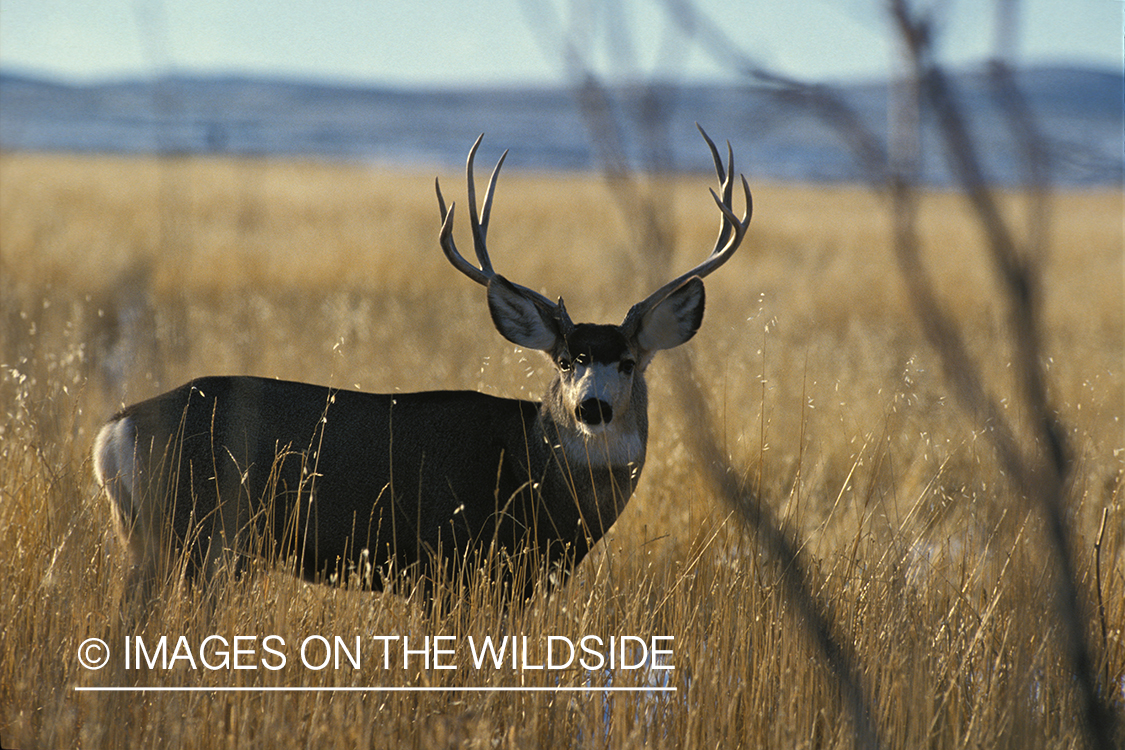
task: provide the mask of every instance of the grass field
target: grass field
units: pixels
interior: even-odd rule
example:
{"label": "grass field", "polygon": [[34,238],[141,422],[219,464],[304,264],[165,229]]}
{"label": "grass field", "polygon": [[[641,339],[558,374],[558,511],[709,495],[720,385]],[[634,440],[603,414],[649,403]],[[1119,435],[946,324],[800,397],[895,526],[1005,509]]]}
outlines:
{"label": "grass field", "polygon": [[[679,355],[659,356],[649,371],[651,432],[648,462],[637,493],[611,533],[562,589],[507,612],[485,586],[464,593],[452,612],[432,612],[410,598],[309,585],[271,568],[216,587],[210,596],[169,586],[139,624],[121,615],[123,561],[88,459],[95,429],[118,408],[204,374],[253,374],[370,390],[474,389],[505,396],[537,398],[548,377],[546,360],[505,343],[490,323],[482,290],[451,269],[439,250],[432,174],[297,162],[54,157],[0,153],[0,546],[9,562],[0,574],[0,742],[14,748],[239,747],[853,747],[852,721],[778,582],[779,572],[729,513],[693,457],[694,423],[678,406],[671,378],[689,359],[730,464],[796,536],[813,562],[816,590],[855,653],[881,736],[893,748],[1071,748],[1081,742],[1074,692],[1056,641],[1041,524],[1011,492],[983,433],[956,408],[912,317],[891,253],[887,206],[866,190],[753,183],[756,216],[739,255],[708,279],[704,327]],[[1100,686],[1119,710],[1125,703],[1125,329],[1121,192],[1076,190],[1056,196],[1045,273],[1045,327],[1051,392],[1077,460],[1068,511]],[[489,245],[499,272],[566,302],[575,320],[615,322],[651,288],[637,279],[667,278],[695,264],[712,246],[718,218],[703,177],[656,180],[643,186],[663,205],[674,251],[670,268],[654,268],[602,182],[592,176],[511,174],[500,180]],[[956,194],[924,195],[920,220],[924,254],[994,392],[1019,424],[1002,314],[976,229]],[[602,638],[668,636],[671,653],[641,668],[541,669],[549,636]],[[196,648],[210,635],[252,637],[238,669],[175,661],[166,669],[124,664],[126,637],[153,646],[162,634]],[[365,687],[675,687],[663,692],[279,691],[217,692],[209,688]],[[312,635],[362,641],[362,663],[315,669],[300,662],[299,645]],[[527,663],[475,668],[470,644],[489,636],[527,637]],[[394,651],[387,668],[378,636],[445,637],[444,670]],[[113,658],[96,672],[79,664],[80,644],[93,636],[108,642]],[[81,692],[95,686],[208,688],[192,692]],[[464,205],[463,177],[442,174],[445,193]],[[262,648],[267,634],[284,640],[285,667]],[[1017,216],[1024,204],[1013,194],[1004,207]],[[1100,591],[1093,546],[1100,539]]]}

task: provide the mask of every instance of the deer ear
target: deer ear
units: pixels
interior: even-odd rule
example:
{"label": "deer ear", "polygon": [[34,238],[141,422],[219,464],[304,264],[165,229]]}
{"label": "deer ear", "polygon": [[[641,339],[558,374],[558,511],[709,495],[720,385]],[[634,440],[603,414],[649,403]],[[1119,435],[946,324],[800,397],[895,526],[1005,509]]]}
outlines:
{"label": "deer ear", "polygon": [[490,279],[487,293],[490,315],[497,330],[506,339],[522,347],[544,351],[552,351],[560,336],[556,316],[543,308],[501,275],[497,274]]}
{"label": "deer ear", "polygon": [[645,314],[638,323],[635,338],[640,349],[648,355],[659,350],[673,348],[686,342],[692,338],[702,323],[705,300],[704,284],[698,276],[693,276],[672,291]]}

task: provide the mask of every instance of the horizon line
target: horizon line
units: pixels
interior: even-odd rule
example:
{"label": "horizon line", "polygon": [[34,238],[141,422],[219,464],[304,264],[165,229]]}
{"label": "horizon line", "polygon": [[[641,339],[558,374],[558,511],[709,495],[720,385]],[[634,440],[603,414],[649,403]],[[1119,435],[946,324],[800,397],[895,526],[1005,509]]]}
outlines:
{"label": "horizon line", "polygon": [[[519,89],[569,89],[575,84],[565,77],[529,78],[488,78],[475,81],[401,80],[370,78],[313,71],[230,69],[184,66],[169,66],[160,70],[133,70],[103,71],[89,74],[46,68],[0,58],[0,74],[75,87],[101,86],[174,80],[217,81],[240,81],[260,83],[286,83],[358,90],[383,89],[402,91],[429,91]],[[708,76],[689,75],[665,79],[641,76],[635,80],[604,77],[602,83],[611,87],[638,85],[739,87],[747,85],[748,79],[735,75]],[[1119,66],[1081,57],[1045,57],[1041,59],[1023,60],[1012,66],[1015,72],[1038,70],[1073,70],[1112,74],[1125,73],[1125,58]],[[895,77],[895,71],[878,72],[871,71],[834,77],[802,78],[805,83],[849,86],[883,82]],[[953,73],[974,73],[984,69],[990,63],[987,58],[946,64],[945,69]]]}

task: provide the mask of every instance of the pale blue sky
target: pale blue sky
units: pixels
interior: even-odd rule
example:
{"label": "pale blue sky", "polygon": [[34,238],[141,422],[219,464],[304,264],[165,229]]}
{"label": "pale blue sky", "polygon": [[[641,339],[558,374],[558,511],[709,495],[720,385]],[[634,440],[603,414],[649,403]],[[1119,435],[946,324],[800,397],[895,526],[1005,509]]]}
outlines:
{"label": "pale blue sky", "polygon": [[[667,45],[669,24],[660,2],[645,0],[287,0],[0,0],[0,68],[45,73],[71,80],[93,80],[150,74],[159,71],[260,74],[403,86],[496,84],[558,81],[563,73],[548,30],[571,26],[570,8],[583,8],[579,23],[591,30],[589,53],[603,73],[633,60],[640,76],[670,71],[696,79],[728,79],[730,74],[683,40]],[[893,54],[880,13],[881,0],[696,0],[698,6],[723,22],[730,35],[765,64],[782,73],[813,80],[885,75]],[[1076,62],[1120,69],[1122,60],[1122,0],[1025,0],[1020,5],[1019,60],[1033,63]],[[951,0],[943,38],[944,59],[955,64],[985,57],[994,39],[991,4],[985,0]],[[630,40],[608,40],[605,30],[622,18],[636,32]],[[624,41],[632,44],[632,54],[622,52]],[[553,7],[554,22],[541,9]]]}

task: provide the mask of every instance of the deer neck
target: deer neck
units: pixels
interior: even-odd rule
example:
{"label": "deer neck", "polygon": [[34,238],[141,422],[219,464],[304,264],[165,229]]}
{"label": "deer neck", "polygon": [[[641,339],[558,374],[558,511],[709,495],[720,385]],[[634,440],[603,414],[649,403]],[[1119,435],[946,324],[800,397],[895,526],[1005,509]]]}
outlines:
{"label": "deer neck", "polygon": [[538,429],[548,453],[545,469],[547,492],[558,492],[577,501],[590,536],[595,541],[605,533],[624,509],[638,482],[645,462],[648,430],[647,411],[647,393],[643,379],[638,377],[635,382],[629,408],[618,414],[610,424],[591,431],[577,424],[573,414],[559,413],[558,402],[550,392],[540,408]]}

